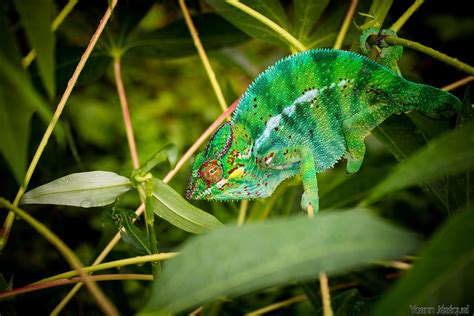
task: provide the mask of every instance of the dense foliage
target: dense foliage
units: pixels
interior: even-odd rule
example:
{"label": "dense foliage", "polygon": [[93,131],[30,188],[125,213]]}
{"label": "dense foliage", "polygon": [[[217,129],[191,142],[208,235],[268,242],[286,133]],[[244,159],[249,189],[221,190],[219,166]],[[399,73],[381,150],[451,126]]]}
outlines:
{"label": "dense foliage", "polygon": [[[183,198],[191,166],[188,160],[169,182],[165,175],[222,112],[177,1],[119,0],[76,84],[33,173],[25,195],[17,194],[33,157],[49,123],[74,70],[111,1],[7,0],[0,3],[0,195],[44,224],[72,249],[85,267],[90,265],[122,227],[121,240],[104,260],[111,261],[156,253],[181,252],[176,258],[157,263],[141,262],[97,272],[122,277],[126,280],[97,282],[101,289],[122,314],[170,312],[188,313],[203,305],[201,315],[241,315],[280,301],[295,298],[277,311],[281,314],[323,315],[317,274],[328,272],[332,307],[336,315],[405,315],[413,313],[413,307],[464,306],[473,302],[474,280],[473,214],[474,116],[467,85],[450,91],[463,101],[463,109],[451,118],[413,113],[391,116],[366,139],[367,153],[361,172],[347,176],[344,161],[318,177],[321,211],[311,220],[300,210],[301,182],[298,177],[283,182],[269,199],[250,201],[243,227],[235,225],[247,204],[198,201],[187,202]],[[186,3],[228,105],[232,104],[259,72],[280,58],[298,50],[277,31],[230,4],[220,0],[193,0]],[[4,293],[73,268],[52,245],[18,212],[7,240],[5,224],[1,235],[0,274],[0,315],[26,315],[33,305],[37,314],[50,313],[71,289],[70,284],[2,298]],[[333,47],[351,1],[333,0],[253,1],[241,1],[282,27],[306,48]],[[466,6],[426,1],[398,32],[399,36],[421,43],[472,65],[473,16]],[[360,0],[341,47],[358,52],[360,32],[370,27],[388,28],[414,3],[410,1]],[[403,77],[440,88],[467,76],[461,70],[407,47],[399,64]],[[134,170],[117,87],[117,80],[123,80],[141,169]],[[86,288],[82,288],[64,308],[62,314],[98,314],[98,305]],[[145,202],[148,222],[132,213],[141,204],[140,195]],[[10,203],[0,200],[0,219],[6,222]],[[67,6],[73,9],[58,22],[57,16]],[[154,274],[155,280],[135,277]],[[73,274],[55,278],[62,281]]]}

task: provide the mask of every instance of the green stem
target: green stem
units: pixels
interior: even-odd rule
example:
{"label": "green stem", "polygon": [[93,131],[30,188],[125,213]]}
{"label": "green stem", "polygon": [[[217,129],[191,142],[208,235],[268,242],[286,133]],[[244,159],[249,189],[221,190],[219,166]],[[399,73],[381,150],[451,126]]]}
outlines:
{"label": "green stem", "polygon": [[226,0],[227,3],[231,5],[253,17],[262,23],[267,26],[282,37],[288,44],[294,48],[299,51],[303,51],[307,50],[307,48],[283,28],[265,16],[242,3],[237,0]]}
{"label": "green stem", "polygon": [[416,42],[405,39],[392,36],[384,37],[384,41],[389,44],[394,45],[399,45],[419,51],[441,61],[458,69],[471,75],[474,75],[474,67],[462,62],[457,59],[440,52]]}
{"label": "green stem", "polygon": [[[18,206],[20,200],[27,188],[33,174],[52,133],[64,109],[72,91],[88,59],[108,21],[117,2],[117,0],[112,0],[109,7],[102,18],[88,45],[75,69],[61,98],[50,122],[41,140],[25,175],[23,183],[20,187],[13,203],[14,206]],[[14,221],[15,215],[10,211],[0,232],[0,251],[2,251],[6,244]]]}
{"label": "green stem", "polygon": [[342,25],[337,37],[336,41],[333,47],[335,49],[341,49],[343,42],[350,24],[352,17],[353,17],[358,0],[352,0],[348,11]]}
{"label": "green stem", "polygon": [[[107,269],[116,268],[128,265],[140,264],[149,262],[166,260],[174,257],[179,253],[174,253],[162,253],[143,256],[140,256],[113,261],[95,265],[93,266],[83,267],[83,272],[87,273],[99,271]],[[46,278],[31,284],[40,284],[46,282],[62,279],[74,277],[78,275],[77,271],[70,271],[63,273]]]}
{"label": "green stem", "polygon": [[412,15],[424,2],[424,0],[415,0],[414,2],[400,18],[389,28],[397,33]]}
{"label": "green stem", "polygon": [[56,235],[43,224],[21,209],[13,205],[8,201],[0,197],[0,205],[8,209],[26,222],[31,226],[42,236],[52,244],[63,256],[73,269],[75,269],[74,273],[81,276],[81,281],[85,283],[85,284],[103,312],[108,315],[118,315],[118,312],[115,307],[99,288],[96,283],[90,280],[85,272],[82,264],[78,258],[70,248]]}
{"label": "green stem", "polygon": [[[12,297],[17,295],[31,292],[53,287],[64,285],[79,283],[83,282],[82,277],[73,277],[75,278],[57,280],[49,282],[39,284],[29,285],[23,287],[5,291],[0,291],[0,300],[5,298]],[[104,281],[127,280],[136,280],[153,281],[153,275],[143,274],[112,274],[110,275],[100,275],[88,276],[88,279],[92,281]]]}
{"label": "green stem", "polygon": [[[61,25],[64,20],[69,14],[75,6],[77,4],[78,0],[69,0],[69,2],[64,7],[58,15],[53,21],[51,25],[51,29],[53,32],[57,30],[57,28]],[[22,64],[24,68],[28,68],[32,62],[36,57],[36,52],[33,48],[22,60]]]}

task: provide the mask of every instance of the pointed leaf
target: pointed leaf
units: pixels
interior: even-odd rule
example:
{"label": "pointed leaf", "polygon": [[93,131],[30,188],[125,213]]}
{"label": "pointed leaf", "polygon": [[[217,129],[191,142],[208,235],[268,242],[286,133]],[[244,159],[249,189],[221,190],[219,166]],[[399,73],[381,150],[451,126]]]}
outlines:
{"label": "pointed leaf", "polygon": [[326,7],[329,3],[329,0],[294,0],[294,11],[295,29],[294,33],[297,39],[304,40],[318,20]]}
{"label": "pointed leaf", "polygon": [[152,253],[150,243],[148,239],[148,234],[133,223],[133,220],[138,217],[134,211],[125,209],[115,208],[112,212],[112,216],[115,220],[117,227],[120,231],[120,233],[122,240],[140,255],[148,255]]}
{"label": "pointed leaf", "polygon": [[360,209],[344,212],[324,212],[312,220],[302,216],[298,216],[256,224],[225,228],[194,238],[187,242],[176,258],[165,263],[162,276],[154,284],[152,296],[143,312],[146,316],[160,312],[176,313],[204,303],[218,297],[239,295],[268,287],[312,279],[321,271],[325,271],[332,275],[362,266],[372,260],[395,258],[408,253],[417,246],[417,239],[413,234],[385,222],[369,211]]}
{"label": "pointed leaf", "polygon": [[442,176],[455,174],[470,169],[474,168],[474,122],[462,128],[456,129],[439,137],[395,168],[394,170],[387,178],[374,188],[367,201],[372,202],[379,199],[388,193],[417,184],[429,181],[438,178]]}
{"label": "pointed leaf", "polygon": [[193,233],[200,234],[218,228],[223,227],[223,224],[216,218],[212,215],[199,209],[188,202],[169,186],[158,179],[154,179],[154,186],[152,204],[155,214],[169,222],[173,225],[183,230]]}
{"label": "pointed leaf", "polygon": [[101,171],[91,171],[93,172],[74,173],[45,184],[27,192],[20,201],[21,204],[46,204],[76,206],[86,208],[104,206],[112,203],[120,196],[131,189],[131,184],[129,179],[111,172]]}
{"label": "pointed leaf", "polygon": [[44,121],[48,122],[52,115],[33,87],[25,72],[21,66],[19,55],[19,50],[7,24],[6,18],[0,11],[0,37],[2,41],[0,48],[0,93],[0,150],[13,174],[18,183],[21,183],[26,169],[30,121],[34,112],[37,112]]}
{"label": "pointed leaf", "polygon": [[39,72],[45,87],[50,97],[54,96],[55,92],[55,78],[54,80],[55,68],[54,64],[55,56],[55,36],[51,29],[53,9],[53,0],[38,0],[34,1],[28,0],[15,0],[15,6],[19,14],[23,28],[24,28],[31,48],[36,51]]}
{"label": "pointed leaf", "polygon": [[[419,254],[419,259],[415,261],[414,266],[394,287],[375,308],[373,315],[407,315],[414,314],[412,307],[433,306],[436,312],[439,305],[463,307],[472,302],[472,294],[474,290],[474,247],[472,241],[472,235],[474,231],[474,213],[473,209],[463,212],[449,221],[434,236],[431,240]],[[448,312],[441,312],[437,314],[451,314]]]}
{"label": "pointed leaf", "polygon": [[[287,43],[283,40],[280,35],[276,33],[271,29],[254,18],[222,0],[206,0],[208,4],[214,8],[218,14],[222,15],[226,19],[251,37],[270,43],[279,45],[286,48],[288,47]],[[283,8],[279,0],[265,0],[257,1],[243,0],[240,1],[268,18],[286,30],[291,31],[287,17]]]}

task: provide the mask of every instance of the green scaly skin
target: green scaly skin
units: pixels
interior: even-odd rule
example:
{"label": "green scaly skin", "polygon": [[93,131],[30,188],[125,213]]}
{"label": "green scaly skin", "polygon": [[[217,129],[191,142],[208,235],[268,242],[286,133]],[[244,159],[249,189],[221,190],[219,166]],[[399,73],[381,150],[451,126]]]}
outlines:
{"label": "green scaly skin", "polygon": [[241,98],[230,122],[223,124],[212,137],[205,151],[198,154],[195,160],[186,198],[214,200],[233,200],[262,198],[270,196],[282,180],[300,174],[305,191],[302,198],[302,206],[305,210],[310,204],[317,213],[319,206],[317,174],[330,168],[344,156],[347,160],[347,173],[355,173],[360,169],[365,153],[364,138],[377,126],[392,114],[414,110],[423,112],[446,111],[452,112],[461,106],[459,99],[449,93],[433,87],[408,81],[387,68],[361,55],[342,50],[318,49],[295,54],[282,59],[259,75],[247,89]]}

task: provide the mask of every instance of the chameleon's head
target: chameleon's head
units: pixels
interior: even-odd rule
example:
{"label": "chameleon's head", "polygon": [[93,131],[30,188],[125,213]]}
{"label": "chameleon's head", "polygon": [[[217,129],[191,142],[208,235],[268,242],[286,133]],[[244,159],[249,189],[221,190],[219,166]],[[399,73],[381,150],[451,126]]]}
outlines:
{"label": "chameleon's head", "polygon": [[261,190],[256,189],[252,184],[256,182],[259,168],[254,161],[251,153],[253,141],[246,127],[229,122],[220,126],[210,140],[205,151],[199,153],[195,159],[189,184],[185,196],[190,199],[223,200],[233,200],[245,198],[255,198],[263,196]]}

